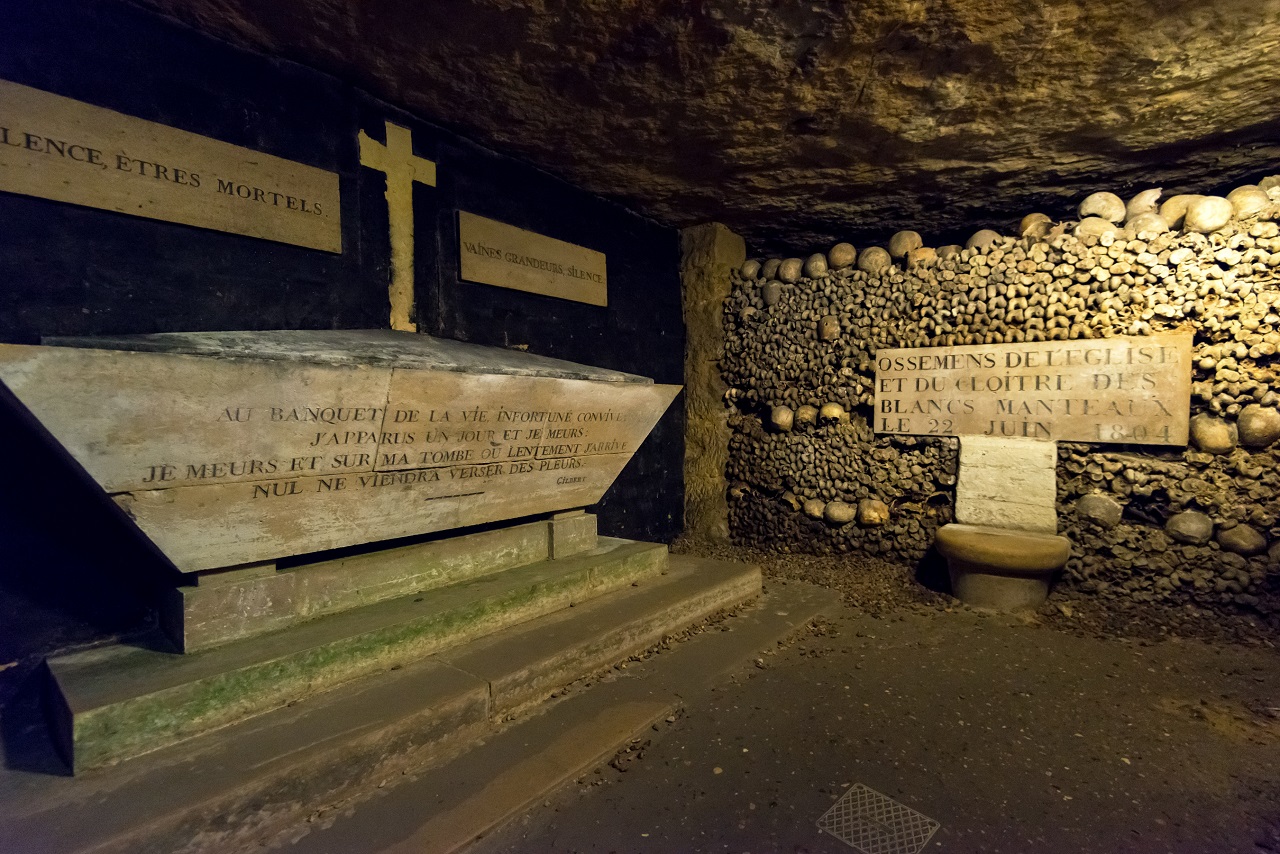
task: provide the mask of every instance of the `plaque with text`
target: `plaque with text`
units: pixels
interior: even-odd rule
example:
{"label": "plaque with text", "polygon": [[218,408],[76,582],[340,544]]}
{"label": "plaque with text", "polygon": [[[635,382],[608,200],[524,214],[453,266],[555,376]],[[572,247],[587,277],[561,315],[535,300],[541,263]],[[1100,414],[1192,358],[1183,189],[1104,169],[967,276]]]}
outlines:
{"label": "plaque with text", "polygon": [[[612,382],[588,367],[582,379],[545,365],[571,365],[522,354],[445,342],[465,354],[491,355],[492,361],[441,365],[403,359],[394,348],[389,361],[370,364],[331,348],[320,361],[310,353],[248,357],[230,351],[213,358],[182,353],[0,344],[0,379],[181,571],[196,571],[586,506],[598,502],[680,390],[636,377]],[[260,353],[272,344],[271,333],[246,333],[265,343]],[[293,333],[294,338],[325,340],[326,333]],[[349,341],[358,333],[327,333]]]}
{"label": "plaque with text", "polygon": [[602,253],[466,212],[459,211],[460,277],[466,281],[503,287],[601,306],[607,306],[607,283],[606,256]]}
{"label": "plaque with text", "polygon": [[876,356],[875,433],[880,434],[1017,437],[1053,441],[1186,445],[1189,427],[1192,334],[1169,333],[1151,336],[1030,343],[878,350]]}
{"label": "plaque with text", "polygon": [[127,115],[7,81],[0,81],[0,190],[153,219],[248,236],[337,253],[342,252],[338,174]]}

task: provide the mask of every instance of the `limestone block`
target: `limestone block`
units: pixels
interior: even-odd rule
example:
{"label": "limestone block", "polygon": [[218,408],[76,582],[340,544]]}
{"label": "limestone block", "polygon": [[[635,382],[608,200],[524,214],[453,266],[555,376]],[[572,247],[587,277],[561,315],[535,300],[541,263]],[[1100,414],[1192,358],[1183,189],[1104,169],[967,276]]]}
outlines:
{"label": "limestone block", "polygon": [[581,510],[555,514],[548,524],[549,528],[549,555],[551,559],[562,559],[570,556],[592,551],[597,548],[597,517],[593,514],[588,514]]}
{"label": "limestone block", "polygon": [[[404,595],[457,584],[519,566],[536,563],[549,557],[547,522],[535,522],[315,562],[277,571],[274,563],[197,575],[195,585],[173,588],[164,596],[159,613],[162,628],[181,650],[191,653],[231,641],[271,632],[317,616],[344,611]],[[582,529],[589,524],[594,548],[595,517],[580,513],[570,525]]]}
{"label": "limestone block", "polygon": [[957,522],[969,524],[1036,532],[1055,533],[1057,529],[1056,506],[1056,444],[1024,439],[965,436],[960,438],[960,454],[955,513]]}

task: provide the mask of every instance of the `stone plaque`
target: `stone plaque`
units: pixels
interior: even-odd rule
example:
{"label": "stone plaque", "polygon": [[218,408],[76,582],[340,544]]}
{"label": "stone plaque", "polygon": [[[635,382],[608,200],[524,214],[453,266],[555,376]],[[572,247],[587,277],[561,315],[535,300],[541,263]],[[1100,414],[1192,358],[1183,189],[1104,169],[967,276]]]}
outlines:
{"label": "stone plaque", "polygon": [[0,190],[143,217],[282,242],[337,253],[341,252],[338,174],[6,81],[0,81]]}
{"label": "stone plaque", "polygon": [[504,287],[602,306],[607,305],[606,256],[602,253],[469,213],[459,211],[460,277],[467,281]]}
{"label": "stone plaque", "polygon": [[1170,333],[1152,336],[1031,343],[878,350],[876,356],[875,432],[881,434],[1006,436],[1051,441],[1186,445],[1189,426],[1192,334]]}
{"label": "stone plaque", "polygon": [[163,335],[77,341],[94,347],[0,345],[0,379],[181,571],[202,570],[590,505],[600,499],[680,389],[638,377],[506,351],[394,332],[336,332]]}

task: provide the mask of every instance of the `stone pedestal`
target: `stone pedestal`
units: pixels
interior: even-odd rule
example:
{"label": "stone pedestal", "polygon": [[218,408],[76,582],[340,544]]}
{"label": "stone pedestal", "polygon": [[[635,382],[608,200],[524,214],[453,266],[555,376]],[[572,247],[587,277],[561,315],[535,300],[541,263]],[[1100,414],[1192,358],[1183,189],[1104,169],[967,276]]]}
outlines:
{"label": "stone pedestal", "polygon": [[1021,439],[964,436],[960,440],[960,461],[957,484],[956,522],[939,529],[935,547],[947,559],[953,594],[965,603],[976,607],[1007,611],[1035,608],[1047,598],[1053,573],[1061,569],[1070,555],[1070,541],[1056,534],[1056,444],[1049,442]]}
{"label": "stone pedestal", "polygon": [[[436,569],[459,557],[474,570],[483,564],[462,554],[469,547],[491,556],[511,555],[539,540],[543,559],[453,580],[428,591],[414,591],[335,611],[332,602],[353,602],[360,592],[341,578],[342,562],[313,567],[330,586],[305,584],[307,567],[279,573],[233,594],[235,583],[179,591],[193,642],[222,641],[182,655],[165,651],[161,642],[93,649],[49,659],[54,728],[58,745],[75,771],[122,761],[371,676],[404,667],[446,650],[661,577],[668,571],[668,550],[662,545],[599,537],[593,550],[548,560],[549,523],[517,526],[486,541],[465,537],[400,552],[387,566],[432,566],[425,558],[434,556]],[[268,604],[279,593],[277,608],[241,619],[234,605],[256,596],[254,608]],[[326,589],[333,593],[329,611],[302,616],[306,606],[322,605]],[[420,581],[436,581],[438,574],[426,571],[417,576]],[[394,583],[402,590],[413,585],[401,576]],[[274,631],[257,632],[261,625],[275,625]]]}
{"label": "stone pedestal", "polygon": [[[599,502],[680,390],[639,376],[522,353],[382,330],[189,333],[57,341],[58,346],[0,345],[0,380],[157,548],[186,583],[169,592],[160,609],[164,637],[58,657],[48,662],[57,739],[75,770],[121,761],[533,620],[667,573],[666,546],[596,537],[596,518],[581,509]],[[759,589],[758,575],[739,578],[716,608]]]}
{"label": "stone pedestal", "polygon": [[953,593],[960,600],[975,607],[1004,611],[1036,608],[1048,595],[1052,574],[1064,565],[1070,553],[1070,542],[1063,537],[964,524],[949,524],[938,530],[936,544],[939,551],[947,559]]}

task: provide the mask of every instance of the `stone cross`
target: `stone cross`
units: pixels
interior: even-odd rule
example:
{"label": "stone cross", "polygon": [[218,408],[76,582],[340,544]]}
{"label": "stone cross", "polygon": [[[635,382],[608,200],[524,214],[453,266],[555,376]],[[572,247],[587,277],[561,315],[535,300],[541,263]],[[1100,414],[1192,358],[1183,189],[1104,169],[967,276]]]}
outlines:
{"label": "stone cross", "polygon": [[404,331],[418,331],[411,318],[414,300],[414,225],[412,195],[413,182],[417,181],[430,186],[436,186],[436,162],[413,155],[411,131],[387,121],[385,125],[386,145],[377,142],[362,131],[359,132],[360,164],[386,173],[386,195],[389,217],[389,235],[391,251],[391,280],[389,288],[391,329]]}

